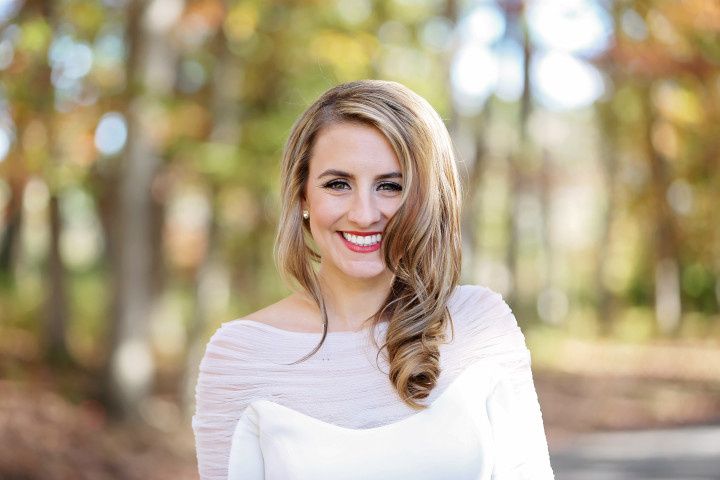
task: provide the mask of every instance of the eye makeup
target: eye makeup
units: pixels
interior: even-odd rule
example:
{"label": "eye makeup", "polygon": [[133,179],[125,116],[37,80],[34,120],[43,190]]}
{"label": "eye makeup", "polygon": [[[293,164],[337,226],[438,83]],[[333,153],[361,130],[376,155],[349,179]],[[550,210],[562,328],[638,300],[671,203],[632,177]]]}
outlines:
{"label": "eye makeup", "polygon": [[[349,185],[346,181],[342,180],[332,180],[322,185],[322,188],[333,190],[343,190],[346,188],[336,188],[337,185],[343,185],[349,187]],[[384,182],[380,184],[379,183],[378,188],[385,187],[389,188],[382,188],[383,190],[398,191],[402,191],[402,186],[396,183],[390,182]]]}

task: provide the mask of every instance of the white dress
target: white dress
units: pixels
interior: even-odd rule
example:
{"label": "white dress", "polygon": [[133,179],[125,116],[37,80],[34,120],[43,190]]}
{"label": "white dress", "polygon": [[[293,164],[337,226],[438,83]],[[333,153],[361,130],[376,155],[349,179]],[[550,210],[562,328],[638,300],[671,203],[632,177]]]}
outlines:
{"label": "white dress", "polygon": [[[431,407],[417,412],[401,402],[388,378],[386,357],[378,354],[366,331],[329,333],[321,350],[300,365],[281,365],[298,359],[313,349],[321,334],[286,331],[257,322],[242,319],[224,323],[211,339],[201,364],[196,393],[196,411],[193,421],[201,480],[230,480],[429,479],[553,479],[541,414],[530,370],[530,355],[514,316],[500,295],[482,286],[466,285],[458,287],[447,304],[455,327],[455,338],[440,347],[442,374],[426,402]],[[376,340],[384,338],[385,324],[377,328]]]}

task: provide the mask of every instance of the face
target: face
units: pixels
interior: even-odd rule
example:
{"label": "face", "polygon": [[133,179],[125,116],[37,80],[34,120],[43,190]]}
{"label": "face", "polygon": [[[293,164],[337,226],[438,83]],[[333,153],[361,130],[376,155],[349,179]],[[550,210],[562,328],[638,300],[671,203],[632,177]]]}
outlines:
{"label": "face", "polygon": [[379,252],[385,227],[400,205],[403,183],[399,162],[390,144],[380,131],[370,126],[346,123],[339,123],[323,128],[316,139],[309,165],[309,175],[306,186],[306,199],[301,206],[310,212],[309,225],[321,256],[320,273],[341,280],[363,280],[372,279],[389,273]]}

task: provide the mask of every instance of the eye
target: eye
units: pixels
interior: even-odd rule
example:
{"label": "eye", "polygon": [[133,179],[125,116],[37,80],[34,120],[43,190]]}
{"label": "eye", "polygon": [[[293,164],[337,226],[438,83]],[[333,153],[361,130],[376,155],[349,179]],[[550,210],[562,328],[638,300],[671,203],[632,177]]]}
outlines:
{"label": "eye", "polygon": [[336,188],[336,186],[343,186],[349,187],[349,186],[346,181],[338,180],[333,180],[323,185],[323,188],[327,188],[333,190],[340,190],[345,188]]}
{"label": "eye", "polygon": [[385,190],[397,191],[401,191],[402,190],[402,186],[398,184],[390,182],[386,182],[388,183],[383,183],[379,185],[379,188]]}

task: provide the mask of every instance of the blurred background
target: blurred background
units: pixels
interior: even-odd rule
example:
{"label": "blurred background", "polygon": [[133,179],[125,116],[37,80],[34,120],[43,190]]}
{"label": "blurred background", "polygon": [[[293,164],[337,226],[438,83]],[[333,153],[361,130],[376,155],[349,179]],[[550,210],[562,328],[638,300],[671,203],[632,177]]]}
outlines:
{"label": "blurred background", "polygon": [[[465,190],[463,283],[480,283],[502,293],[515,312],[532,352],[535,378],[558,478],[578,478],[588,462],[579,461],[573,475],[557,470],[579,458],[568,449],[592,432],[717,425],[720,418],[720,2],[715,0],[55,0],[0,0],[0,479],[197,479],[191,421],[198,364],[209,337],[221,323],[237,318],[287,295],[272,262],[272,245],[279,209],[279,165],[283,146],[295,118],[321,93],[337,83],[365,77],[399,81],[428,99],[444,119],[456,143]],[[711,430],[700,445],[720,445],[720,434]],[[642,478],[616,472],[602,478]]]}

